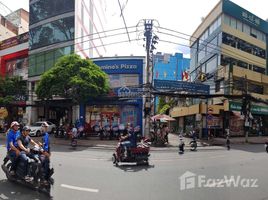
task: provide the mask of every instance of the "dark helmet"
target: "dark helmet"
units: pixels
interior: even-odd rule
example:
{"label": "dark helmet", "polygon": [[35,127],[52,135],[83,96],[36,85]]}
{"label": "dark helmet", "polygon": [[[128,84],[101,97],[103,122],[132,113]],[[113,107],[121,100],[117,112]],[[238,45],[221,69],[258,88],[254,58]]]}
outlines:
{"label": "dark helmet", "polygon": [[22,130],[23,131],[31,131],[30,127],[28,126],[24,126]]}

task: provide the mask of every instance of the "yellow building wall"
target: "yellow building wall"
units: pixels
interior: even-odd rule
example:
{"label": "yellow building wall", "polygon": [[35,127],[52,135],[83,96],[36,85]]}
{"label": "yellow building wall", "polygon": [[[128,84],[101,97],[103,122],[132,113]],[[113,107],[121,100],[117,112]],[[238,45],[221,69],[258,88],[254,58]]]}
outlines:
{"label": "yellow building wall", "polygon": [[261,48],[264,49],[266,49],[266,43],[247,34],[242,32],[227,25],[223,23],[222,22],[221,28],[222,26],[222,31],[230,34],[245,41],[246,41],[251,44]]}
{"label": "yellow building wall", "polygon": [[251,54],[235,48],[225,44],[222,44],[220,45],[222,53],[227,56],[235,58],[242,61],[246,62],[250,64],[254,64],[260,67],[266,68],[266,60]]}

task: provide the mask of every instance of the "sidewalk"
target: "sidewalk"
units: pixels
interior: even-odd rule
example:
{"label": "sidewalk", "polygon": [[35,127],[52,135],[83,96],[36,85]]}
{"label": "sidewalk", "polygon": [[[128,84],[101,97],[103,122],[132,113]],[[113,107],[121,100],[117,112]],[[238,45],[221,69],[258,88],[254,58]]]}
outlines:
{"label": "sidewalk", "polygon": [[[89,137],[86,139],[79,139],[78,142],[78,146],[88,147],[90,148],[111,149],[115,149],[119,141],[115,140],[101,140],[97,137]],[[202,147],[217,148],[217,146],[223,146],[227,143],[225,138],[213,138],[213,139],[209,141],[205,140],[197,140],[197,142],[198,148]],[[160,150],[177,149],[179,144],[179,138],[177,134],[169,134],[169,144],[168,144],[163,147],[156,147],[152,146],[151,149],[154,150]],[[64,145],[69,146],[70,144],[70,140],[66,140],[63,138],[55,138],[54,135],[50,135],[50,139],[51,145]],[[264,137],[249,137],[248,139],[248,143],[251,144],[264,144],[266,140],[268,137],[262,136]],[[231,138],[233,137],[230,138],[231,144],[246,144],[245,141],[245,137]],[[186,149],[190,148],[190,144],[191,138],[187,138],[185,137],[183,138],[185,145]],[[5,143],[6,138],[4,134],[0,132],[0,139],[1,143]],[[41,137],[33,137],[34,140],[41,141]]]}

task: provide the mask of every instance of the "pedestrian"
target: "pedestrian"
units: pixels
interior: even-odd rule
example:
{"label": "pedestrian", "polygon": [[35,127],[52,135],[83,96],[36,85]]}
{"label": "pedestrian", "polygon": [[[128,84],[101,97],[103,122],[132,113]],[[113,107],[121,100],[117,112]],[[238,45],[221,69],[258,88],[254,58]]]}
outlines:
{"label": "pedestrian", "polygon": [[226,128],[226,144],[227,150],[230,150],[230,141],[229,130],[230,129]]}

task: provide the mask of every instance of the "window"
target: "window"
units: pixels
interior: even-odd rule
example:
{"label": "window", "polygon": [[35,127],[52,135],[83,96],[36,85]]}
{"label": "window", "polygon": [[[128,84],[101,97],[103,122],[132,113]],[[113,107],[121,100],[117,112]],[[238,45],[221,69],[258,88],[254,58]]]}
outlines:
{"label": "window", "polygon": [[243,32],[249,35],[250,35],[250,27],[248,25],[244,24],[243,25]]}
{"label": "window", "polygon": [[242,33],[243,31],[243,26],[242,22],[238,21],[237,22],[237,30],[241,31]]}
{"label": "window", "polygon": [[251,27],[251,31],[250,35],[255,38],[257,38],[257,33],[256,29],[252,28]]}
{"label": "window", "polygon": [[221,84],[221,81],[216,81],[215,86],[215,92],[219,92],[221,88],[220,89]]}
{"label": "window", "polygon": [[37,27],[30,30],[29,37],[30,35],[29,41],[29,45],[31,50],[45,46],[61,42],[68,41],[74,39],[74,17],[70,17],[58,20]]}
{"label": "window", "polygon": [[210,73],[216,70],[217,66],[217,56],[215,56],[209,60],[206,65],[206,73]]}
{"label": "window", "polygon": [[30,25],[31,25],[45,19],[58,15],[68,12],[74,11],[75,3],[75,1],[73,0],[56,0],[58,1],[52,0],[42,0],[38,1],[35,1],[35,3],[30,3]]}
{"label": "window", "polygon": [[231,19],[228,15],[224,15],[224,23],[229,26],[230,26]]}
{"label": "window", "polygon": [[230,25],[232,28],[236,29],[236,19],[235,18],[231,18]]}

